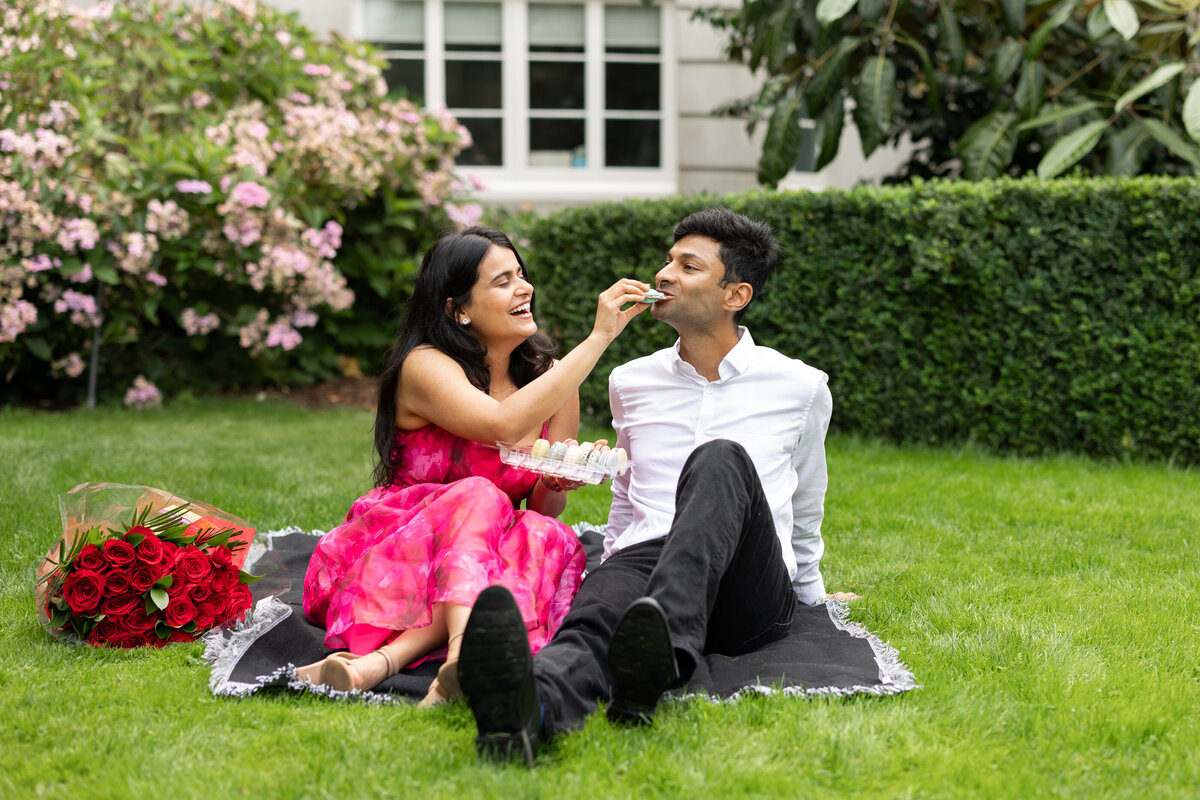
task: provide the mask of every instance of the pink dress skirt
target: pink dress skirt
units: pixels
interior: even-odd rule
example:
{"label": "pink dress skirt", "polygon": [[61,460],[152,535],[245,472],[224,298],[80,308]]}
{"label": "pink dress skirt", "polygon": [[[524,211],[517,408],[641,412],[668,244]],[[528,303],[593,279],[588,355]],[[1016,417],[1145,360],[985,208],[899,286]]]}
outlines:
{"label": "pink dress skirt", "polygon": [[416,430],[395,432],[396,471],[392,485],[371,490],[352,505],[343,523],[320,539],[308,566],[303,586],[303,608],[310,621],[326,628],[325,646],[363,654],[390,641],[402,631],[431,624],[433,603],[446,602],[471,606],[482,589],[497,583],[511,590],[524,619],[534,652],[547,643],[563,620],[580,585],[586,561],[581,543],[571,528],[553,518],[517,507],[531,493],[538,475],[504,465],[494,448],[459,437],[431,424]]}

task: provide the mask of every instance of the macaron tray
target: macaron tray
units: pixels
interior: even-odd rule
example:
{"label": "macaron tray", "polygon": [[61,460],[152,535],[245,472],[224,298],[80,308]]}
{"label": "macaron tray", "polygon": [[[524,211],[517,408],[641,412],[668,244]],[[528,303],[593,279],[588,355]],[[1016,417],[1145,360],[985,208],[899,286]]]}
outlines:
{"label": "macaron tray", "polygon": [[513,467],[588,484],[596,484],[625,474],[631,465],[623,448],[611,449],[605,445],[595,446],[591,443],[571,444],[538,439],[533,445],[518,445],[502,442],[496,443],[502,462]]}

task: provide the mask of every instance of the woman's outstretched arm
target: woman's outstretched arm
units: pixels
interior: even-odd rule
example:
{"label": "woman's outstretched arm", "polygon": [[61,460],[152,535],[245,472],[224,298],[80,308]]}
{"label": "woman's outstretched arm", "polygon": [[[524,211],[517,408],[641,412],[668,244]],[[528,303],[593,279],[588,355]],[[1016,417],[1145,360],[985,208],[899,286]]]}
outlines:
{"label": "woman's outstretched arm", "polygon": [[543,422],[552,418],[577,392],[579,386],[595,366],[603,352],[633,317],[650,307],[640,303],[649,285],[632,279],[622,279],[599,295],[594,326],[588,337],[540,376],[504,399],[498,400],[483,393],[470,383],[461,367],[447,355],[431,347],[418,348],[409,354],[401,368],[397,393],[398,425],[408,427],[401,418],[431,422],[459,436],[481,442],[518,442],[540,429]]}

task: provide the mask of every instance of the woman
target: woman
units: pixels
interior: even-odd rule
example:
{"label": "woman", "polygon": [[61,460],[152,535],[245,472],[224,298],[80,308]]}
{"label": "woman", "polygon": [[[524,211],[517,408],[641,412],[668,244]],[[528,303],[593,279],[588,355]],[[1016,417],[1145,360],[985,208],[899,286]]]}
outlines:
{"label": "woman", "polygon": [[585,558],[574,531],[554,518],[565,508],[565,491],[578,484],[507,467],[499,461],[495,442],[530,444],[538,438],[563,440],[577,435],[579,386],[629,320],[649,306],[640,303],[649,285],[622,278],[599,296],[594,329],[574,350],[556,362],[552,341],[538,333],[534,315],[534,290],[520,256],[504,233],[474,226],[439,239],[425,255],[417,275],[405,322],[382,375],[374,434],[377,453],[376,488],[354,502],[343,524],[320,539],[310,562],[304,584],[304,610],[310,621],[325,626],[327,647],[348,649],[298,671],[301,678],[343,690],[366,689],[445,645],[447,659],[424,704],[456,693],[456,657],[470,607],[483,587],[500,582],[512,591],[524,616],[534,651],[547,642],[567,612],[581,579]]}

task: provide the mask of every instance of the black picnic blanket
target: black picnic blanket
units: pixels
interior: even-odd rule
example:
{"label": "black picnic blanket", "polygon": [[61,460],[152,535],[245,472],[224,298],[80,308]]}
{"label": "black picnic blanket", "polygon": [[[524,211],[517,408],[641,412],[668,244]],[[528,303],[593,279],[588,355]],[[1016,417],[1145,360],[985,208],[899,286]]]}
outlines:
{"label": "black picnic blanket", "polygon": [[[318,661],[330,653],[323,644],[325,630],[305,619],[301,605],[301,589],[305,570],[318,536],[295,528],[260,535],[248,557],[246,569],[265,577],[251,585],[256,605],[246,621],[235,627],[206,634],[206,657],[212,668],[210,686],[215,695],[250,695],[267,688],[322,693],[336,698],[353,696],[371,701],[415,700],[424,696],[441,663],[432,659],[391,677],[368,692],[343,693],[297,681],[294,668]],[[913,675],[901,661],[896,650],[848,618],[848,604],[835,600],[812,606],[798,604],[789,635],[754,652],[734,658],[716,654],[708,655],[679,694],[731,698],[748,692],[805,695],[893,694],[918,688]],[[575,527],[587,552],[589,567],[598,564],[604,529],[584,523]]]}

